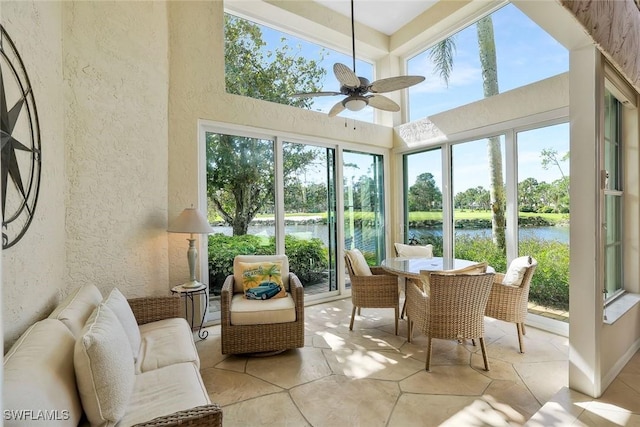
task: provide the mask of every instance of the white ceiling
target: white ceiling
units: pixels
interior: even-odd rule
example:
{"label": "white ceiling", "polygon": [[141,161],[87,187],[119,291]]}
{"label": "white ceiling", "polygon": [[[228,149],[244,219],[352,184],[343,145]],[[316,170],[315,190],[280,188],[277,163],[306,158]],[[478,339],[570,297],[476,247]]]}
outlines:
{"label": "white ceiling", "polygon": [[[438,0],[354,0],[354,13],[355,21],[364,24],[385,34],[391,35],[406,24],[435,4]],[[316,2],[350,18],[351,16],[351,0],[313,0]]]}

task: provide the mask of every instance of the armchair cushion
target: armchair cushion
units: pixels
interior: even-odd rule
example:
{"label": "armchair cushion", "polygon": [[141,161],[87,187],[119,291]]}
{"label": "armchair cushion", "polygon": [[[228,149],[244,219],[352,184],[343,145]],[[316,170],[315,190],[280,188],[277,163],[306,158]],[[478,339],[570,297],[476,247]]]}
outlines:
{"label": "armchair cushion", "polygon": [[282,298],[286,296],[286,292],[282,280],[282,261],[275,262],[238,262],[237,267],[242,278],[245,298],[249,299],[264,300],[274,298]]}
{"label": "armchair cushion", "polygon": [[243,278],[239,270],[239,263],[273,262],[281,262],[282,266],[281,273],[281,278],[286,292],[290,292],[289,273],[289,268],[288,257],[285,255],[239,255],[234,258],[233,270],[234,280],[234,293],[244,293]]}
{"label": "armchair cushion", "polygon": [[398,257],[415,258],[433,258],[433,246],[430,244],[424,246],[416,245],[410,245],[399,243],[395,243],[394,245]]}
{"label": "armchair cushion", "polygon": [[296,321],[296,315],[295,302],[289,293],[285,298],[280,298],[261,301],[246,299],[240,294],[234,294],[231,301],[230,317],[232,325],[248,325],[271,324],[292,322]]}
{"label": "armchair cushion", "polygon": [[113,311],[120,322],[128,338],[131,348],[134,362],[137,360],[140,349],[141,340],[140,331],[136,319],[130,306],[127,300],[121,292],[116,288],[114,288],[103,302]]}
{"label": "armchair cushion", "polygon": [[532,260],[530,256],[523,256],[514,259],[510,264],[508,269],[503,278],[502,284],[512,286],[520,286],[524,277],[526,271],[531,265]]}
{"label": "armchair cushion", "polygon": [[115,314],[104,304],[99,304],[88,320],[75,344],[74,353],[74,365],[79,392],[84,410],[91,425],[115,425],[124,415],[133,390],[135,380],[134,365],[131,359],[131,348],[126,334]]}
{"label": "armchair cushion", "polygon": [[354,274],[358,276],[371,276],[372,274],[371,270],[365,259],[363,254],[359,249],[355,248],[355,249],[345,251],[346,256],[348,257],[352,267]]}

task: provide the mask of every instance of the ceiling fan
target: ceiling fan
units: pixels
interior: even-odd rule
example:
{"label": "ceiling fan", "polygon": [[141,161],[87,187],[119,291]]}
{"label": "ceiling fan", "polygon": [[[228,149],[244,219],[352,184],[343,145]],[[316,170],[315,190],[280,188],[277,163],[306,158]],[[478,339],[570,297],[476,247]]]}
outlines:
{"label": "ceiling fan", "polygon": [[325,91],[319,92],[297,93],[290,96],[300,98],[324,96],[347,95],[344,99],[335,104],[328,113],[329,117],[333,117],[346,109],[353,111],[359,111],[368,106],[382,110],[396,112],[400,110],[400,106],[389,98],[379,94],[407,88],[423,81],[426,77],[420,76],[400,76],[381,79],[370,83],[368,79],[356,75],[355,35],[354,24],[354,0],[351,0],[351,21],[353,70],[341,63],[334,63],[333,70],[335,75],[341,86],[339,91]]}

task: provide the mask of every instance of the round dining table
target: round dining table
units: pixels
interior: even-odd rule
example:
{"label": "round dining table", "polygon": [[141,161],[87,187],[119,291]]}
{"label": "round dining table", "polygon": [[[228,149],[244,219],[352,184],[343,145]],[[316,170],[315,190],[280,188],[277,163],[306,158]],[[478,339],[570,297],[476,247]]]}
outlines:
{"label": "round dining table", "polygon": [[[425,270],[430,271],[434,271],[458,269],[470,266],[479,263],[471,260],[444,258],[442,257],[422,258],[393,257],[382,260],[381,266],[384,270],[402,277],[416,279],[420,279],[420,271]],[[487,266],[487,272],[494,272],[494,268]]]}
{"label": "round dining table", "polygon": [[[422,258],[393,257],[384,259],[380,265],[385,271],[396,275],[402,278],[406,293],[406,279],[421,280],[420,275],[420,271],[438,271],[464,268],[479,263],[471,260],[444,258],[442,257]],[[401,311],[400,318],[403,319],[406,311],[406,298]],[[486,272],[495,272],[493,267],[488,266]]]}

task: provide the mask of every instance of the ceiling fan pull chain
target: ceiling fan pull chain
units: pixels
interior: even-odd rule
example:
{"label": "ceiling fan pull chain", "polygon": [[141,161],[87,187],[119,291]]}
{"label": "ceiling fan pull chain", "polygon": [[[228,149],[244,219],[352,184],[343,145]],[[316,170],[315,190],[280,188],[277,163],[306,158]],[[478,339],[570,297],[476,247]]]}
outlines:
{"label": "ceiling fan pull chain", "polygon": [[352,43],[353,72],[356,73],[356,64],[355,45],[355,33],[354,26],[355,28],[354,17],[354,0],[351,0],[351,15]]}

